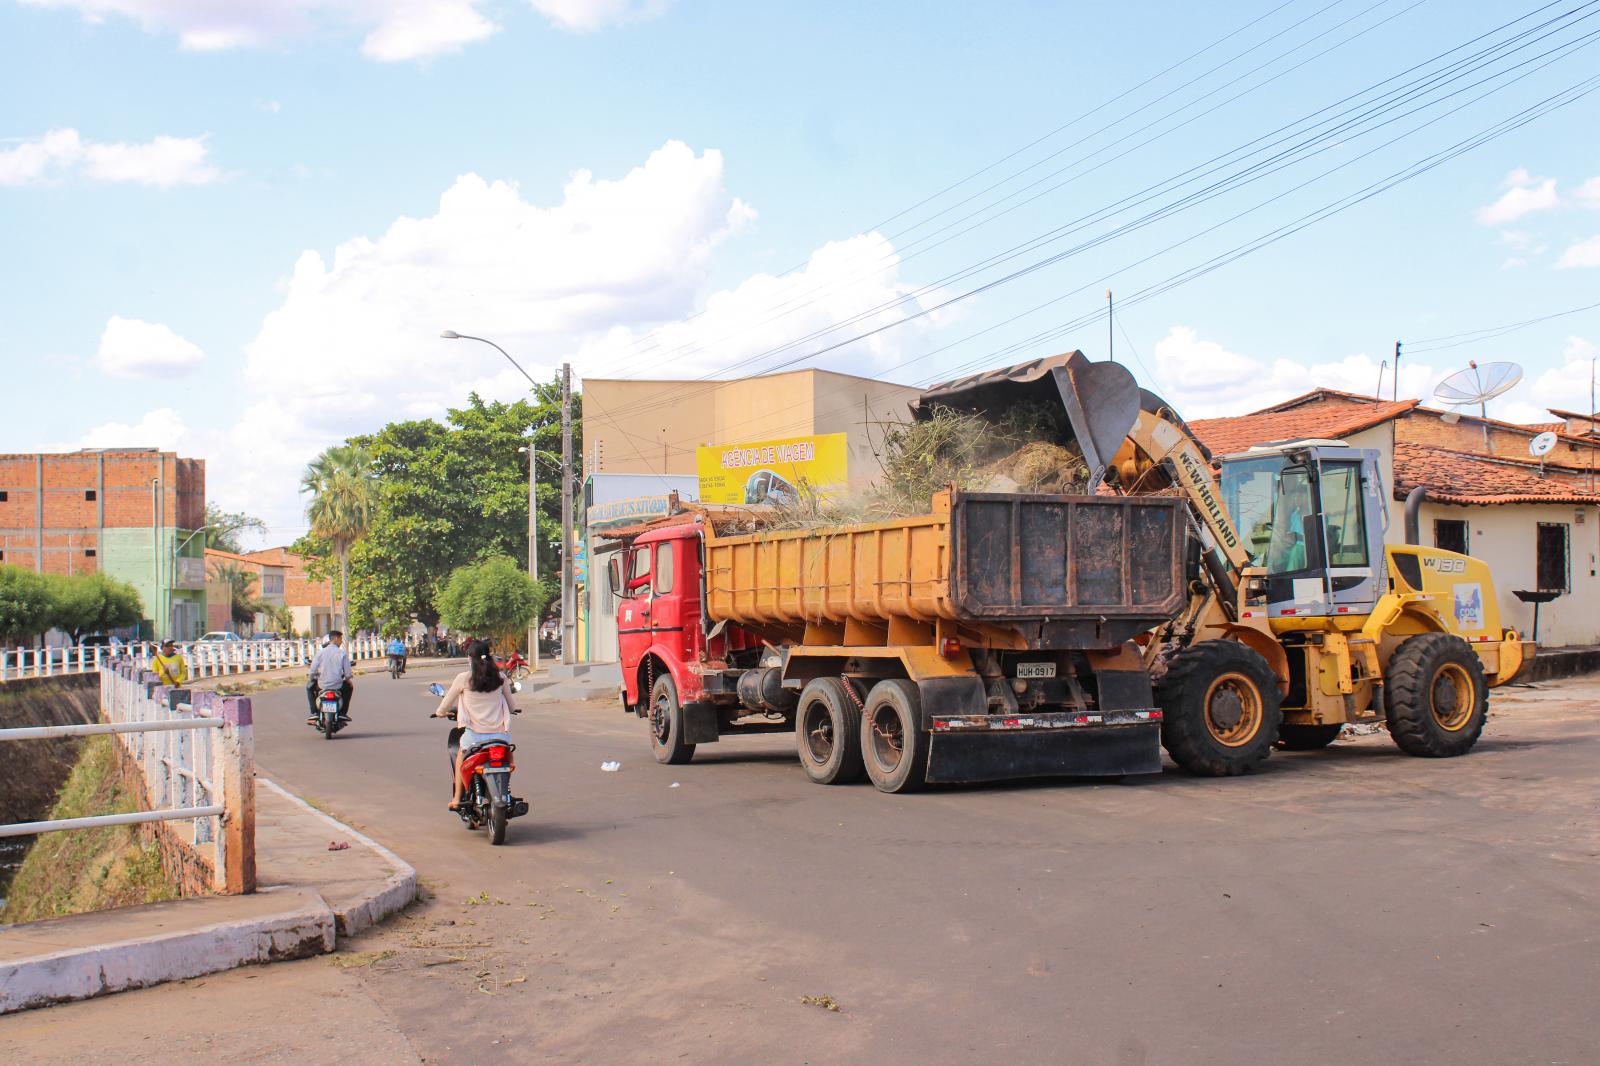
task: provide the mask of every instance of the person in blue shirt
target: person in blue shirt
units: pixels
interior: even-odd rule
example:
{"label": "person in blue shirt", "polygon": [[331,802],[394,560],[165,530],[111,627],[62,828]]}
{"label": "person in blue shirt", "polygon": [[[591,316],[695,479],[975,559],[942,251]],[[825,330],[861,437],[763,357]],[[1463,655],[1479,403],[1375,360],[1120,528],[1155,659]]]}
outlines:
{"label": "person in blue shirt", "polygon": [[386,652],[391,661],[398,660],[400,672],[404,673],[406,667],[407,647],[402,639],[396,634],[387,644]]}

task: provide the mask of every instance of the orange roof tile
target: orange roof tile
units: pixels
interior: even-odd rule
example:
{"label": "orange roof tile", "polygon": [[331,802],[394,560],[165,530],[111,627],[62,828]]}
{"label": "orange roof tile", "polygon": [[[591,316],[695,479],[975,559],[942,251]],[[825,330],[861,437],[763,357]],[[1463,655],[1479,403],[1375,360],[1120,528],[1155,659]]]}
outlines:
{"label": "orange roof tile", "polygon": [[[1190,427],[1208,449],[1218,455],[1237,453],[1256,445],[1289,440],[1315,438],[1338,439],[1392,420],[1414,409],[1419,401],[1376,401],[1369,398],[1363,404],[1325,405],[1303,409],[1276,407],[1247,415],[1196,420],[1189,423]],[[1315,394],[1308,394],[1289,404],[1307,400]]]}
{"label": "orange roof tile", "polygon": [[1472,505],[1523,503],[1600,503],[1600,492],[1585,489],[1570,475],[1540,476],[1538,465],[1459,452],[1401,441],[1395,445],[1394,474],[1396,498],[1403,498],[1418,485],[1426,486],[1429,499],[1439,502]]}

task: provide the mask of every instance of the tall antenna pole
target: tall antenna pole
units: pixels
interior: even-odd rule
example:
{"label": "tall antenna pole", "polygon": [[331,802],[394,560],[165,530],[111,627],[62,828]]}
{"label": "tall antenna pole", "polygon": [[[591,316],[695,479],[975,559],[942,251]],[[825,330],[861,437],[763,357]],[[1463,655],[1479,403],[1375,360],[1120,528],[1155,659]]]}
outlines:
{"label": "tall antenna pole", "polygon": [[1397,340],[1395,344],[1393,386],[1392,399],[1398,400],[1398,382],[1401,356],[1402,342]]}
{"label": "tall antenna pole", "polygon": [[1114,308],[1112,290],[1108,288],[1106,293],[1108,306],[1108,350],[1110,361],[1115,362],[1114,347],[1114,324],[1113,320]]}
{"label": "tall antenna pole", "polygon": [[1380,362],[1380,372],[1377,387],[1374,394],[1375,398],[1381,400],[1382,385],[1388,365],[1387,359]]}

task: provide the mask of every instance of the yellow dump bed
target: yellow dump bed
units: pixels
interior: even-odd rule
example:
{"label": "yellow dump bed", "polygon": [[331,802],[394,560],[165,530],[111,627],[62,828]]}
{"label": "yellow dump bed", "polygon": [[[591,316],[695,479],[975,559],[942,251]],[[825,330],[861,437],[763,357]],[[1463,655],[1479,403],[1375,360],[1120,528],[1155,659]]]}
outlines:
{"label": "yellow dump bed", "polygon": [[1079,636],[1055,646],[1099,646],[1118,643],[1173,616],[1183,604],[1183,522],[1180,499],[1169,497],[1108,497],[1029,494],[940,493],[928,515],[879,523],[720,537],[706,532],[706,600],[709,617],[756,629],[851,621],[880,625],[895,617],[922,622],[945,620],[1045,626],[1065,640],[1069,631]]}

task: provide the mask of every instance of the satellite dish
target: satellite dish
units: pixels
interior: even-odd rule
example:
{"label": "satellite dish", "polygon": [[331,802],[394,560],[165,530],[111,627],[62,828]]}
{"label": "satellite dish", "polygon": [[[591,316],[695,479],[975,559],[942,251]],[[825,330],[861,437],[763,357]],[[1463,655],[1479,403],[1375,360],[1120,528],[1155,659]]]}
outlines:
{"label": "satellite dish", "polygon": [[1522,370],[1519,365],[1509,362],[1491,362],[1480,365],[1470,361],[1468,368],[1450,375],[1435,387],[1434,397],[1450,405],[1485,404],[1487,400],[1507,392],[1521,380]]}
{"label": "satellite dish", "polygon": [[1529,442],[1529,453],[1535,457],[1542,458],[1551,452],[1559,441],[1555,432],[1546,431],[1540,433]]}

